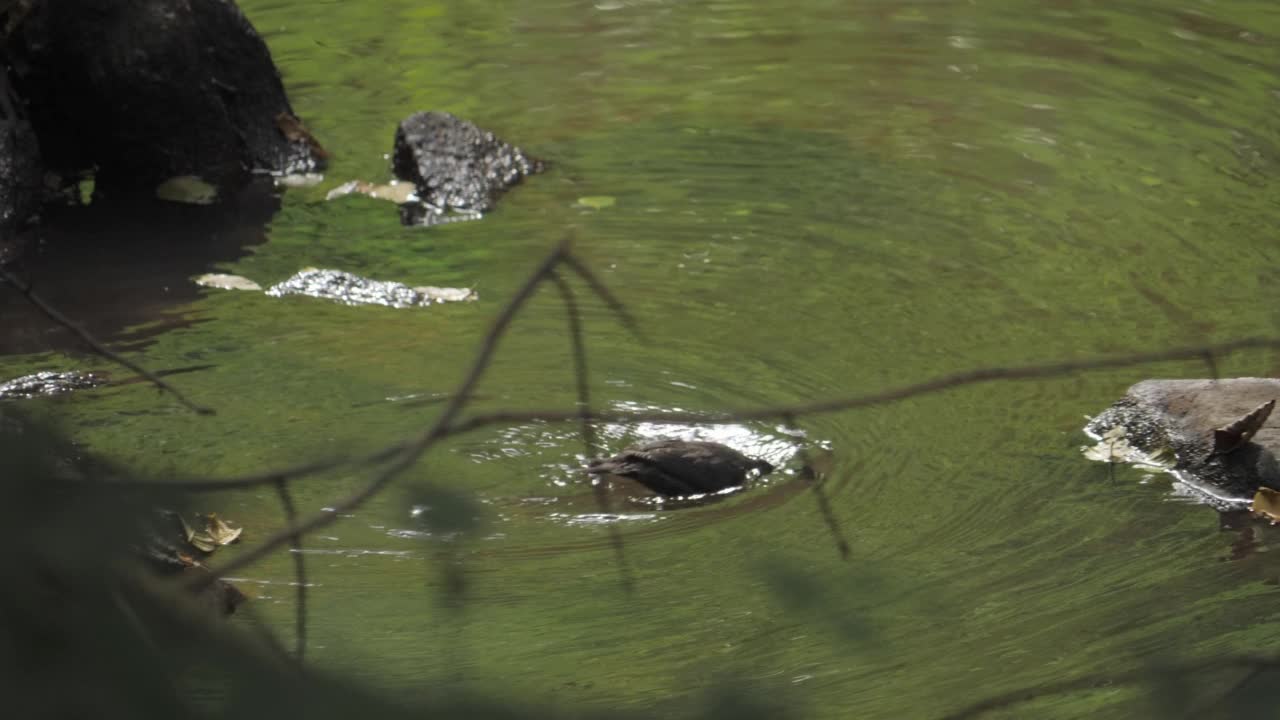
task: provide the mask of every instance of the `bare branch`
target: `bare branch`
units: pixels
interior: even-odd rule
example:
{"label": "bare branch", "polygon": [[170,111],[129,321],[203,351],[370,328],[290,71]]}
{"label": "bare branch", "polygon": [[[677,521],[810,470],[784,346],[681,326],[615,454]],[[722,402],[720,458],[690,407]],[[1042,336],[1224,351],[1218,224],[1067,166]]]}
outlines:
{"label": "bare branch", "polygon": [[590,420],[599,423],[628,423],[645,422],[679,424],[727,424],[829,413],[888,404],[910,398],[965,386],[998,381],[1012,381],[1053,378],[1086,371],[1122,368],[1168,361],[1202,359],[1208,354],[1220,356],[1253,349],[1280,349],[1280,338],[1258,337],[1211,345],[1187,347],[1161,351],[1018,366],[980,368],[946,375],[930,380],[872,393],[803,404],[764,407],[739,411],[721,411],[708,413],[607,411],[584,414],[574,411],[498,411],[474,416],[452,427],[449,434],[460,434],[491,425]]}
{"label": "bare branch", "polygon": [[198,582],[203,585],[253,563],[299,536],[332,523],[342,514],[355,509],[374,496],[393,480],[414,464],[432,444],[450,434],[451,425],[462,411],[491,361],[500,339],[518,312],[567,254],[567,241],[563,241],[552,250],[503,308],[485,336],[480,349],[461,385],[440,416],[430,427],[402,447],[387,466],[379,472],[362,488],[327,509],[268,537],[258,546],[210,573]]}
{"label": "bare branch", "polygon": [[[798,454],[801,464],[800,474],[812,490],[825,525],[831,535],[841,559],[848,560],[851,554],[850,547],[837,517],[826,494],[823,482],[824,478],[819,477],[814,467],[811,455],[806,445],[802,443],[799,447]],[[787,425],[798,428],[799,426],[794,416],[788,416],[785,420]]]}
{"label": "bare branch", "polygon": [[216,413],[213,409],[194,403],[158,375],[111,350],[97,340],[85,330],[33,292],[30,285],[22,282],[19,278],[7,269],[0,268],[0,277],[26,298],[28,302],[56,323],[71,331],[95,353],[144,377],[159,389],[169,393],[184,406],[200,415],[212,415]]}
{"label": "bare branch", "polygon": [[[300,535],[291,538],[291,548],[294,561],[296,586],[295,617],[296,657],[299,662],[304,659],[307,635],[307,576]],[[286,482],[279,478],[274,484],[284,512],[287,525],[292,526],[296,524],[297,518],[296,510]]]}
{"label": "bare branch", "polygon": [[[486,334],[465,378],[435,422],[416,436],[391,444],[363,459],[363,466],[390,460],[362,488],[323,511],[286,527],[196,583],[201,586],[251,564],[306,533],[334,522],[339,516],[360,506],[420,459],[427,449],[443,438],[498,424],[577,421],[583,424],[587,445],[592,445],[591,423],[624,423],[721,424],[796,417],[887,404],[908,398],[963,386],[996,381],[1042,379],[1093,370],[1120,368],[1165,361],[1211,358],[1250,349],[1280,349],[1280,338],[1249,338],[1231,342],[1152,352],[1017,366],[979,368],[874,393],[801,404],[712,413],[592,411],[586,403],[589,398],[585,385],[585,352],[581,340],[581,329],[572,292],[565,295],[579,370],[579,407],[572,411],[499,411],[458,420],[497,350],[498,343],[516,315],[544,281],[551,279],[565,291],[568,287],[555,271],[561,263],[572,267],[610,304],[617,302],[570,253],[567,239],[552,250],[502,309]],[[319,473],[352,462],[345,457],[245,477],[193,482],[188,487],[193,492],[240,488],[286,481]],[[817,498],[842,554],[849,551],[824,494]],[[620,304],[616,305],[625,322],[631,322]],[[183,483],[166,483],[168,488],[182,490]]]}
{"label": "bare branch", "polygon": [[[591,421],[585,418],[585,414],[590,412],[590,392],[585,345],[580,315],[574,292],[559,272],[553,271],[549,277],[557,287],[565,308],[572,347],[577,394],[577,408],[584,418],[580,424],[586,459],[591,459],[600,453],[594,426]],[[629,592],[634,589],[634,581],[625,553],[624,541],[620,529],[614,524],[609,524],[608,529],[609,540],[620,572],[623,588]],[[592,478],[590,481],[598,511],[608,515],[611,511],[607,488],[603,480]]]}
{"label": "bare branch", "polygon": [[596,439],[594,425],[584,417],[590,411],[590,390],[587,369],[585,345],[578,306],[572,289],[558,272],[553,271],[549,277],[556,286],[565,307],[572,348],[577,396],[578,413],[585,418],[581,422],[581,430],[586,458],[590,458],[599,454],[599,448]]}
{"label": "bare branch", "polygon": [[[1280,338],[1249,338],[1231,342],[1148,353],[1132,354],[1026,366],[984,368],[947,375],[931,380],[873,393],[808,404],[767,407],[737,411],[717,411],[705,413],[571,410],[499,411],[472,416],[440,430],[438,439],[467,433],[491,426],[541,422],[639,423],[644,422],[698,425],[774,420],[888,404],[912,397],[985,382],[1044,379],[1086,371],[1129,367],[1160,362],[1222,356],[1253,349],[1280,349]],[[240,477],[179,482],[119,481],[122,485],[139,486],[159,485],[181,491],[208,492],[272,484],[278,478],[289,480],[330,470],[346,464],[372,465],[405,452],[421,441],[420,437],[398,441],[362,458],[338,458]]]}
{"label": "bare branch", "polygon": [[644,340],[645,336],[639,325],[626,307],[598,277],[593,270],[571,253],[566,253],[563,259],[563,263],[572,269],[610,308],[618,317],[620,322],[637,337]]}

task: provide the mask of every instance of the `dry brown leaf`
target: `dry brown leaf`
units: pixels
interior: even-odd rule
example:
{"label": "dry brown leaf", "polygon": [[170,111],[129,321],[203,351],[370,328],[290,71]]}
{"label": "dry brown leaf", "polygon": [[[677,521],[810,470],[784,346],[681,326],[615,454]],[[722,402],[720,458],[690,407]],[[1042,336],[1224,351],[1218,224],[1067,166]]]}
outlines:
{"label": "dry brown leaf", "polygon": [[305,126],[300,119],[286,112],[281,112],[275,118],[276,125],[286,139],[291,142],[301,141],[306,143],[315,157],[322,160],[329,159],[329,154]]}
{"label": "dry brown leaf", "polygon": [[1245,445],[1265,423],[1277,402],[1273,399],[1261,405],[1238,420],[1214,431],[1214,455],[1222,455],[1227,454]]}
{"label": "dry brown leaf", "polygon": [[1274,524],[1280,521],[1280,492],[1266,487],[1260,487],[1254,497],[1250,508],[1256,517],[1267,519]]}

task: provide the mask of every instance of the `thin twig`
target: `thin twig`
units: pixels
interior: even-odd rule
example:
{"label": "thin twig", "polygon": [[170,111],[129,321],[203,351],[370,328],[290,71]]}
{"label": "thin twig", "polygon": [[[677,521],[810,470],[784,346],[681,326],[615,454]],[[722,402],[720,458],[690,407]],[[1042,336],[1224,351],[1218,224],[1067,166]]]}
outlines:
{"label": "thin twig", "polygon": [[[917,396],[980,383],[1051,378],[1086,371],[1121,368],[1175,360],[1203,359],[1207,355],[1221,356],[1252,349],[1280,349],[1280,338],[1248,338],[1231,342],[1163,351],[1021,366],[983,368],[941,376],[935,379],[878,392],[806,404],[767,407],[736,411],[694,412],[561,410],[497,411],[473,416],[440,430],[438,439],[464,434],[495,425],[513,425],[533,422],[658,423],[699,425],[729,424],[835,412],[887,404]],[[277,471],[223,479],[207,479],[190,482],[120,481],[131,486],[159,485],[181,491],[203,492],[242,488],[270,484],[280,477],[290,479],[326,471],[345,464],[372,464],[406,452],[422,440],[418,437],[395,442],[358,460],[343,458],[299,465]]]}
{"label": "thin twig", "polygon": [[[722,411],[705,413],[675,412],[593,411],[584,418],[597,423],[631,423],[642,422],[684,424],[729,424],[837,412],[887,404],[918,396],[970,385],[999,381],[1015,381],[1052,378],[1086,371],[1113,369],[1178,360],[1202,359],[1206,353],[1225,355],[1245,350],[1262,349],[1280,349],[1280,338],[1248,338],[1212,345],[1179,348],[1163,351],[1016,366],[982,368],[940,376],[934,379],[877,392],[810,403],[764,407],[739,411]],[[497,411],[474,416],[453,426],[449,434],[461,434],[492,425],[529,423],[582,421],[585,414],[575,411]]]}
{"label": "thin twig", "polygon": [[618,317],[621,323],[638,338],[642,339],[646,337],[634,317],[627,308],[598,277],[592,269],[571,253],[567,253],[563,259],[563,263],[572,269],[610,308]]}
{"label": "thin twig", "polygon": [[590,410],[590,388],[588,375],[585,344],[579,309],[572,289],[558,272],[553,271],[549,277],[556,286],[565,307],[573,357],[576,392],[576,402],[578,411],[584,418],[581,423],[581,433],[584,445],[585,457],[589,459],[598,455],[599,451],[594,425],[584,417]]}
{"label": "thin twig", "polygon": [[[590,390],[586,349],[580,314],[573,290],[558,272],[552,271],[550,278],[556,286],[565,307],[572,348],[577,395],[577,408],[584,417],[580,425],[586,460],[597,457],[600,451],[593,423],[585,418],[585,414],[590,412]],[[634,581],[625,553],[624,541],[620,530],[616,524],[609,524],[607,528],[609,539],[621,577],[623,588],[629,592],[634,589]],[[605,480],[592,478],[590,482],[598,511],[604,516],[612,513]]]}
{"label": "thin twig", "polygon": [[28,302],[56,323],[71,331],[95,353],[144,377],[159,389],[169,393],[183,405],[198,414],[205,415],[216,414],[213,409],[194,403],[155,373],[109,349],[85,330],[33,292],[30,284],[23,283],[19,278],[7,269],[0,268],[0,277],[26,298]]}
{"label": "thin twig", "polygon": [[[850,547],[837,517],[826,494],[823,479],[819,477],[813,466],[811,455],[806,444],[802,442],[798,448],[797,454],[801,463],[800,474],[812,490],[823,520],[835,544],[841,559],[848,560],[851,554]],[[786,425],[799,430],[799,425],[794,416],[784,418]]]}
{"label": "thin twig", "polygon": [[1162,673],[1178,676],[1196,675],[1207,670],[1218,670],[1228,667],[1236,667],[1255,671],[1280,668],[1280,657],[1265,655],[1239,655],[1233,656],[1202,659],[1175,666],[1165,667],[1155,670],[1149,667],[1118,673],[1100,673],[1015,691],[991,697],[944,716],[939,720],[968,720],[996,710],[1007,708],[1043,698],[1083,691],[1137,683]]}
{"label": "thin twig", "polygon": [[[295,604],[295,622],[296,658],[300,662],[304,659],[307,639],[307,576],[302,547],[301,536],[294,536],[291,540],[291,549],[294,561],[295,579],[297,588]],[[296,509],[286,483],[283,479],[278,479],[275,485],[284,512],[287,525],[292,526],[296,523],[297,517]]]}
{"label": "thin twig", "polygon": [[439,418],[428,428],[411,441],[379,472],[363,487],[349,496],[333,504],[326,510],[269,536],[258,546],[212,572],[200,582],[205,584],[236,570],[248,566],[287,543],[295,537],[332,523],[342,514],[355,509],[374,496],[401,473],[410,467],[438,440],[450,434],[450,427],[460,413],[491,362],[499,341],[518,312],[560,262],[567,252],[567,242],[562,242],[553,249],[504,307],[489,329],[465,378]]}
{"label": "thin twig", "polygon": [[[572,263],[567,239],[552,250],[503,308],[488,331],[466,377],[435,423],[409,441],[397,442],[380,451],[392,460],[363,487],[320,513],[281,530],[196,583],[198,587],[255,562],[299,536],[336,521],[339,516],[362,505],[413,464],[439,439],[496,424],[567,421],[624,423],[647,422],[698,424],[724,424],[840,411],[883,404],[966,385],[996,381],[1040,379],[1089,370],[1126,367],[1148,363],[1195,358],[1261,348],[1280,348],[1280,338],[1251,338],[1227,343],[1136,354],[1020,366],[982,368],[875,393],[798,405],[758,408],[753,410],[708,414],[681,412],[598,412],[582,407],[573,411],[531,412],[500,411],[457,420],[494,356],[500,339],[520,309],[561,263]],[[231,480],[228,486],[244,487],[248,484],[244,478]],[[269,476],[274,483],[276,475],[258,475],[255,482]]]}

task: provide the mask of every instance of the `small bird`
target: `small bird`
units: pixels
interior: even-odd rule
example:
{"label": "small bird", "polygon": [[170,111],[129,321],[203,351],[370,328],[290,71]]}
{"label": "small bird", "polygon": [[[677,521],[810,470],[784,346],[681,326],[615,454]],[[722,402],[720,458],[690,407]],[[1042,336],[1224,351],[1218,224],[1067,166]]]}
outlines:
{"label": "small bird", "polygon": [[664,496],[683,496],[716,492],[744,484],[750,471],[756,470],[762,475],[773,471],[775,466],[763,460],[753,459],[723,444],[706,441],[658,440],[629,448],[611,458],[594,459],[588,463],[587,472],[593,475],[611,475],[633,479],[650,489]]}

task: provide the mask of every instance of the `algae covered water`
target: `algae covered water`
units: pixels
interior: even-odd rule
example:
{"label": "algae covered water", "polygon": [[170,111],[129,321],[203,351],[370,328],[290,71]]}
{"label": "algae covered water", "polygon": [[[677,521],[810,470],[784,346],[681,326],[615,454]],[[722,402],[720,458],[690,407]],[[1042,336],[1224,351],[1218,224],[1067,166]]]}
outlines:
{"label": "algae covered water", "polygon": [[[426,426],[461,379],[491,320],[543,255],[565,236],[639,320],[641,339],[580,286],[593,400],[600,408],[705,411],[830,399],[970,369],[1275,334],[1280,106],[1280,8],[1269,2],[662,2],[352,2],[324,5],[246,0],[240,4],[268,41],[296,109],[334,156],[326,178],[199,247],[182,243],[182,223],[162,224],[148,244],[66,272],[61,307],[170,380],[219,414],[196,417],[139,382],[28,402],[96,454],[161,475],[229,475],[341,452],[364,452]],[[730,443],[784,467],[763,483],[708,506],[664,510],[619,493],[603,513],[580,471],[584,446],[572,423],[497,427],[450,440],[374,501],[308,540],[311,663],[395,693],[453,686],[570,708],[696,712],[728,681],[810,717],[935,717],[1007,691],[1102,672],[1269,650],[1280,636],[1273,605],[1280,569],[1263,553],[1238,554],[1211,509],[1173,500],[1162,481],[1083,460],[1084,421],[1144,377],[1201,377],[1203,364],[1176,363],[1051,380],[984,385],[846,413],[716,428],[612,425],[597,429],[610,451],[640,439],[678,433]],[[424,109],[447,110],[481,125],[552,165],[508,194],[484,220],[408,230],[389,204],[356,196],[325,201],[325,192],[353,178],[382,183],[396,121]],[[547,289],[516,319],[479,391],[478,408],[572,409],[576,395],[564,309]],[[309,265],[409,284],[476,289],[480,301],[401,311],[197,288],[187,277],[221,271],[275,284]],[[1119,684],[1021,705],[1009,717],[1136,717],[1161,712],[1145,688]],[[108,369],[29,323],[13,330],[0,377],[48,369]],[[282,635],[292,630],[292,560],[283,552],[242,572],[237,581]],[[426,477],[475,501],[478,523],[462,538],[426,530],[419,488]],[[270,488],[211,497],[212,509],[244,525],[248,544],[284,525]],[[842,558],[821,505],[794,472],[800,447],[823,456],[826,500],[850,551]],[[363,477],[339,471],[296,486],[299,509],[316,512],[353,490]],[[1276,357],[1257,351],[1220,362],[1223,375],[1274,375]],[[1186,683],[1201,701],[1239,680],[1228,671]]]}

